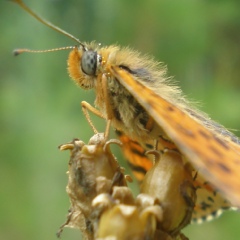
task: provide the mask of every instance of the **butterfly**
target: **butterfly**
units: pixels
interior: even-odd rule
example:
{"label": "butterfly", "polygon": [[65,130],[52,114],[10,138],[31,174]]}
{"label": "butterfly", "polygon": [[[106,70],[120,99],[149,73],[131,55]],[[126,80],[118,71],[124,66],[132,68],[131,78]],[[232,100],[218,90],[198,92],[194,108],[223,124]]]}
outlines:
{"label": "butterfly", "polygon": [[[89,111],[108,121],[116,129],[124,134],[130,142],[135,142],[144,153],[146,148],[152,148],[161,151],[165,149],[174,149],[181,153],[185,159],[191,163],[199,174],[197,184],[200,189],[198,199],[204,196],[204,200],[199,201],[199,207],[204,213],[204,219],[209,214],[213,213],[217,214],[219,208],[227,208],[233,206],[240,207],[240,140],[222,126],[210,119],[207,115],[196,109],[186,100],[181,91],[166,75],[166,68],[148,56],[143,56],[136,51],[114,45],[104,47],[94,42],[88,43],[82,43],[76,38],[48,22],[40,18],[34,13],[20,0],[14,0],[29,13],[47,26],[75,40],[80,45],[73,47],[67,47],[63,49],[72,49],[68,59],[68,69],[70,77],[75,81],[77,85],[86,90],[94,89],[96,94],[95,107],[85,102],[82,104],[85,115],[92,128],[97,132],[93,125],[89,116]],[[44,52],[24,49],[15,51],[16,55],[22,52]],[[62,49],[53,49],[45,51],[53,51]],[[151,164],[147,161],[147,169]],[[208,207],[209,205],[218,207]]]}

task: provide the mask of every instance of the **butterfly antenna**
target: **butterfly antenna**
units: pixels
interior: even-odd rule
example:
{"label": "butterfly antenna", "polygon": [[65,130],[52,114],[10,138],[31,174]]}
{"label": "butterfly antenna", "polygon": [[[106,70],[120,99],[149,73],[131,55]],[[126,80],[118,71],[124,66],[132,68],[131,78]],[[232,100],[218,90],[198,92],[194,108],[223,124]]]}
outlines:
{"label": "butterfly antenna", "polygon": [[[56,26],[50,22],[46,20],[45,20],[32,11],[22,0],[10,0],[13,2],[17,4],[32,16],[40,22],[52,29],[72,39],[77,42],[82,46],[84,50],[87,50],[85,46],[80,40],[69,33],[60,28]],[[28,50],[24,52],[39,52],[37,51],[33,51],[25,49]],[[46,52],[49,52],[54,50],[46,50]],[[63,50],[64,48],[59,48],[59,50]],[[67,50],[68,48],[68,47],[66,48]],[[45,51],[40,51],[43,52]]]}
{"label": "butterfly antenna", "polygon": [[20,54],[25,52],[34,53],[41,53],[52,52],[56,51],[67,50],[76,48],[76,46],[66,46],[68,47],[63,47],[50,49],[46,50],[38,50],[22,49],[15,49],[13,52],[14,56],[18,56]]}

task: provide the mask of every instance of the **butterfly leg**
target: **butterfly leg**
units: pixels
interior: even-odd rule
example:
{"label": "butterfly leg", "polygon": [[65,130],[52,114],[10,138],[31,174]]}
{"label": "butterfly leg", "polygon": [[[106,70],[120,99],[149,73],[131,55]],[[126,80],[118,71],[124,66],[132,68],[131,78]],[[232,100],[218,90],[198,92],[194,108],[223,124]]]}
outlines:
{"label": "butterfly leg", "polygon": [[113,118],[113,114],[112,111],[110,107],[110,102],[109,97],[107,91],[108,88],[107,83],[107,78],[104,74],[100,76],[99,75],[98,79],[102,86],[101,88],[102,92],[100,99],[102,101],[105,103],[106,110],[107,116],[105,116],[97,109],[88,103],[89,102],[83,101],[81,102],[82,110],[89,124],[93,130],[96,135],[98,132],[91,120],[89,113],[89,111],[99,117],[107,120],[107,124],[105,134],[106,139],[108,138],[109,132],[111,121],[109,121]]}
{"label": "butterfly leg", "polygon": [[[101,118],[105,119],[105,118],[99,110],[95,108],[87,102],[86,101],[82,101],[81,104],[84,115],[92,129],[95,134],[99,133],[98,132],[93,123],[90,117],[89,112],[89,111],[96,115],[97,116]],[[111,120],[107,120],[107,123],[105,133],[104,133],[106,141],[108,138],[111,124]]]}
{"label": "butterfly leg", "polygon": [[97,130],[92,122],[91,117],[90,119],[89,111],[96,115],[97,116],[101,118],[104,118],[100,111],[95,108],[85,101],[82,101],[81,104],[82,110],[86,119],[93,130],[93,131],[96,135],[98,132]]}

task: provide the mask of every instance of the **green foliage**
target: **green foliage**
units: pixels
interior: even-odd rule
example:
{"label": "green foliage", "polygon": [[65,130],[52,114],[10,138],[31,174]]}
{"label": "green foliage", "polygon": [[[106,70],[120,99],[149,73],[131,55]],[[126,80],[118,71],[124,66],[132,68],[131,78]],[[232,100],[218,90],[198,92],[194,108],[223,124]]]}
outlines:
{"label": "green foliage", "polygon": [[[69,79],[66,69],[67,52],[59,52],[44,54],[24,54],[14,59],[11,52],[14,48],[23,47],[34,49],[46,49],[76,44],[75,43],[42,25],[9,1],[0,1],[1,52],[0,109],[0,125],[1,129],[0,160],[1,191],[0,218],[1,225],[0,238],[9,240],[18,239],[56,239],[55,233],[64,221],[69,204],[65,188],[67,180],[66,172],[69,155],[58,151],[57,146],[70,140],[75,136],[87,141],[93,134],[80,109],[80,102],[84,100],[93,103],[95,94],[78,89]],[[85,41],[95,40],[107,45],[117,43],[123,46],[130,46],[140,51],[154,56],[157,60],[165,62],[168,66],[170,75],[174,76],[189,97],[202,103],[203,109],[215,119],[231,129],[240,129],[239,87],[240,65],[240,21],[239,0],[206,1],[175,0],[169,1],[130,1],[90,0],[48,1],[26,1],[30,7],[52,22]],[[218,220],[198,226],[191,226],[186,229],[186,235],[195,240],[206,238],[212,240],[239,239],[240,233],[238,226],[239,218],[238,213],[227,213]],[[63,234],[62,239],[79,239],[79,232],[67,229]],[[103,131],[104,121],[94,118],[99,129]]]}

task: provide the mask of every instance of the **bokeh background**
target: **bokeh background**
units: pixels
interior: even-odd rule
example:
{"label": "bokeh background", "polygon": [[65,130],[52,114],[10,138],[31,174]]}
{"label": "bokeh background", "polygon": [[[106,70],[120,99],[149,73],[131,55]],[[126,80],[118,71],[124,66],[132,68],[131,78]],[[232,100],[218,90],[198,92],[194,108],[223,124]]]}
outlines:
{"label": "bokeh background", "polygon": [[[0,168],[0,239],[16,240],[35,239],[56,239],[55,233],[65,220],[69,203],[65,188],[67,181],[66,173],[69,153],[58,151],[57,145],[70,141],[75,136],[87,141],[93,134],[80,109],[80,102],[84,100],[93,103],[94,99],[94,92],[81,90],[70,80],[66,70],[67,51],[44,54],[24,54],[16,58],[12,57],[12,50],[17,47],[35,49],[46,49],[77,44],[70,39],[42,25],[17,6],[9,1],[0,1],[0,53]],[[170,0],[147,0],[123,0],[119,1],[109,0],[41,0],[24,1],[42,16],[84,41],[95,40],[105,45],[116,43],[134,48],[145,54],[153,55],[158,60],[167,64],[170,75],[176,79],[188,97],[200,103],[202,107],[210,116],[230,129],[240,129],[240,2],[236,0]],[[240,238],[240,216],[238,212],[227,212],[217,220],[200,225],[191,225],[184,231],[190,239],[198,240],[202,239],[221,240],[229,239],[236,240]],[[77,230],[65,229],[61,239],[80,239],[80,234]],[[102,132],[104,129],[104,121],[94,118],[95,123]]]}

